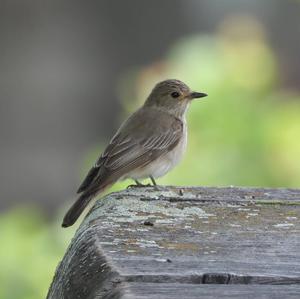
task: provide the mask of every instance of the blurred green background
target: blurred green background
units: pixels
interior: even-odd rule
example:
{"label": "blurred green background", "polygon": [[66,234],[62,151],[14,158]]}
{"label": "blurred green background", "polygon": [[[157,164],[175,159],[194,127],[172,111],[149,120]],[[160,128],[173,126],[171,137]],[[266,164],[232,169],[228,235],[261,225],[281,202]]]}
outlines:
{"label": "blurred green background", "polygon": [[[300,176],[300,84],[299,59],[290,64],[289,55],[280,51],[281,47],[270,38],[274,23],[264,24],[258,11],[264,10],[263,4],[257,4],[257,10],[241,5],[241,11],[227,13],[226,5],[216,8],[216,2],[202,2],[202,8],[210,8],[209,15],[212,19],[208,19],[188,32],[181,33],[170,41],[158,31],[156,43],[160,43],[160,38],[168,40],[161,51],[136,63],[124,66],[121,72],[115,72],[113,87],[107,91],[107,96],[102,96],[102,91],[94,90],[97,102],[100,97],[102,102],[99,107],[87,102],[91,110],[107,110],[114,120],[104,118],[107,128],[95,125],[98,119],[90,116],[89,109],[79,109],[83,119],[77,117],[75,122],[85,128],[80,132],[73,132],[59,142],[68,142],[69,138],[83,140],[77,146],[80,150],[73,156],[72,165],[63,164],[53,172],[46,172],[46,183],[60,173],[60,183],[71,179],[78,184],[98,156],[113,132],[124,119],[142,103],[154,84],[167,78],[177,78],[188,84],[193,90],[205,92],[210,96],[201,101],[194,102],[188,113],[189,135],[188,151],[180,166],[158,182],[162,184],[220,186],[234,185],[299,188]],[[30,193],[19,196],[13,195],[13,204],[3,204],[0,220],[0,299],[35,299],[45,297],[56,267],[78,225],[69,229],[61,229],[60,224],[63,214],[74,199],[75,183],[70,185],[66,193],[48,197],[45,191],[45,203],[32,200]],[[84,91],[71,103],[64,104],[63,100],[57,102],[58,108],[67,109],[90,94],[89,84],[78,87]],[[294,20],[298,26],[293,33],[289,30],[290,44],[284,46],[292,49],[296,47],[293,43],[299,36],[300,20]],[[51,161],[45,161],[36,154],[33,160],[38,164],[43,163],[43,169],[51,169]],[[91,136],[88,142],[81,134],[99,128],[100,134]],[[300,11],[297,1],[287,1],[285,5]],[[112,190],[124,189],[130,182],[126,181],[115,185]],[[133,19],[132,35],[137,35],[135,26],[142,21]],[[187,20],[193,16],[192,8],[181,17]],[[275,0],[274,15],[283,8]],[[56,123],[60,115],[51,110],[52,117]],[[71,117],[62,119],[62,124],[75,121]],[[22,176],[31,178],[31,172],[22,170]],[[183,1],[177,1],[178,11],[182,11]],[[62,168],[70,167],[72,174],[65,174]],[[30,186],[40,185],[37,179],[30,181]],[[111,95],[118,102],[108,104]],[[149,6],[154,12],[157,7],[155,2]],[[206,25],[213,21],[215,26],[209,29]],[[74,93],[71,84],[66,92]],[[56,204],[51,203],[51,197],[56,198]],[[93,7],[84,14],[87,18]],[[61,185],[53,181],[59,191]],[[51,5],[42,11],[51,11]],[[201,5],[193,7],[201,11]],[[293,72],[288,72],[289,67],[294,68]],[[38,139],[38,143],[49,144]],[[281,22],[283,27],[288,26],[285,22]],[[59,5],[57,11],[64,10]],[[120,50],[124,46],[120,40]],[[166,32],[172,32],[172,26]],[[137,5],[133,0],[130,5]],[[223,8],[224,14],[219,16]],[[288,22],[288,14],[284,20]],[[95,77],[92,70],[90,76]],[[73,165],[76,158],[78,164]],[[160,22],[165,22],[164,16]],[[71,149],[67,154],[72,155]]]}

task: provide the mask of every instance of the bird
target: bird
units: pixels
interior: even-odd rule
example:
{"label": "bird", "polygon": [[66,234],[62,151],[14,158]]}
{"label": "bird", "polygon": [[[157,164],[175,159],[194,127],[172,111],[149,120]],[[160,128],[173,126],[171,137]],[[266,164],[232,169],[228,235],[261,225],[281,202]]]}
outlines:
{"label": "bird", "polygon": [[192,91],[186,84],[179,80],[175,79],[168,79],[156,84],[142,106],[129,117],[120,127],[112,138],[109,143],[92,168],[91,168],[77,191],[79,197],[67,212],[63,219],[62,227],[68,227],[74,224],[83,211],[91,200],[116,182],[122,180],[130,178],[135,181],[136,186],[145,186],[139,181],[149,177],[153,185],[157,185],[155,179],[163,176],[176,166],[181,159],[185,151],[187,144],[187,131],[186,112],[193,99],[206,97],[207,93]]}

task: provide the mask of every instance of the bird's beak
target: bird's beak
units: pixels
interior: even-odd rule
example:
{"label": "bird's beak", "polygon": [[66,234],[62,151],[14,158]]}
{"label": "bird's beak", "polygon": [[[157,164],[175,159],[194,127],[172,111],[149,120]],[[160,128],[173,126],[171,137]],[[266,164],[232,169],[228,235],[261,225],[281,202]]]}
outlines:
{"label": "bird's beak", "polygon": [[198,92],[191,92],[190,94],[190,98],[193,99],[205,97],[208,95],[206,93]]}

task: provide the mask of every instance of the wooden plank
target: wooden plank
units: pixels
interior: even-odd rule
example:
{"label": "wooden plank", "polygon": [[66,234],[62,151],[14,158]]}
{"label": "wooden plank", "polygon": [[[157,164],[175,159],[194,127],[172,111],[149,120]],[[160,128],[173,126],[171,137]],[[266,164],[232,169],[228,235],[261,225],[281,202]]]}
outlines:
{"label": "wooden plank", "polygon": [[[295,261],[300,261],[299,243],[300,245],[299,199],[294,192],[283,193],[282,190],[253,190],[249,192],[240,189],[236,192],[231,188],[221,189],[200,189],[184,191],[187,196],[180,196],[175,192],[165,189],[161,192],[154,192],[150,189],[144,190],[139,189],[118,194],[118,199],[113,195],[98,203],[93,211],[85,221],[93,222],[95,218],[99,225],[99,233],[102,237],[99,243],[107,255],[117,262],[121,275],[161,273],[165,274],[184,273],[188,275],[197,272],[203,273],[210,272],[232,272],[238,274],[259,275],[268,275],[271,271],[273,275],[300,275],[300,267]],[[253,196],[270,203],[276,199],[276,204],[270,205],[253,203]],[[144,225],[145,221],[154,222],[153,226]],[[209,197],[213,198],[213,202],[208,202]],[[171,263],[162,261],[170,259]]]}
{"label": "wooden plank", "polygon": [[58,266],[56,273],[48,293],[47,298],[57,299],[94,298],[120,298],[120,291],[119,286],[121,280],[119,274],[115,271],[110,263],[99,249],[97,244],[98,240],[98,236],[94,232],[93,228],[91,228],[76,234],[70,245],[62,261]]}
{"label": "wooden plank", "polygon": [[[171,288],[177,289],[188,283],[195,293],[201,284],[232,284],[232,294],[243,288],[248,284],[254,285],[258,297],[248,294],[253,298],[261,298],[258,291],[267,292],[267,288],[259,288],[258,285],[269,286],[270,293],[276,290],[270,285],[279,284],[297,294],[299,299],[300,270],[300,190],[289,189],[170,187],[136,188],[112,194],[97,202],[78,230],[56,274],[47,298],[94,298],[99,292],[107,298],[123,298],[122,290],[126,290],[125,295],[131,294],[135,298],[154,298],[147,294],[146,287],[156,283],[158,288],[162,288],[164,284],[172,295]],[[145,286],[145,294],[140,293]],[[289,295],[283,298],[294,298]],[[64,296],[58,296],[63,292]]]}
{"label": "wooden plank", "polygon": [[228,285],[205,285],[161,283],[130,283],[124,287],[123,299],[146,299],[150,298],[161,299],[213,299],[218,298],[251,299],[255,298],[266,299],[283,299],[287,298],[292,299],[299,299],[300,289],[299,285],[294,286],[254,285],[240,285],[236,286]]}

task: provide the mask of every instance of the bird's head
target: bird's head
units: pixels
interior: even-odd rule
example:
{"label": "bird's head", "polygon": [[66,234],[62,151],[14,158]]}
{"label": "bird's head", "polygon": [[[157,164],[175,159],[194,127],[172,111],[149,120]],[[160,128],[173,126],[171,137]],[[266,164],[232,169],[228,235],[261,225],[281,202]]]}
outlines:
{"label": "bird's head", "polygon": [[161,82],[156,85],[151,92],[145,103],[145,106],[150,106],[159,108],[159,109],[167,111],[177,116],[181,116],[185,111],[189,104],[193,99],[201,98],[207,96],[207,94],[200,92],[196,92],[192,91],[186,84],[178,80],[174,79],[170,79]]}

